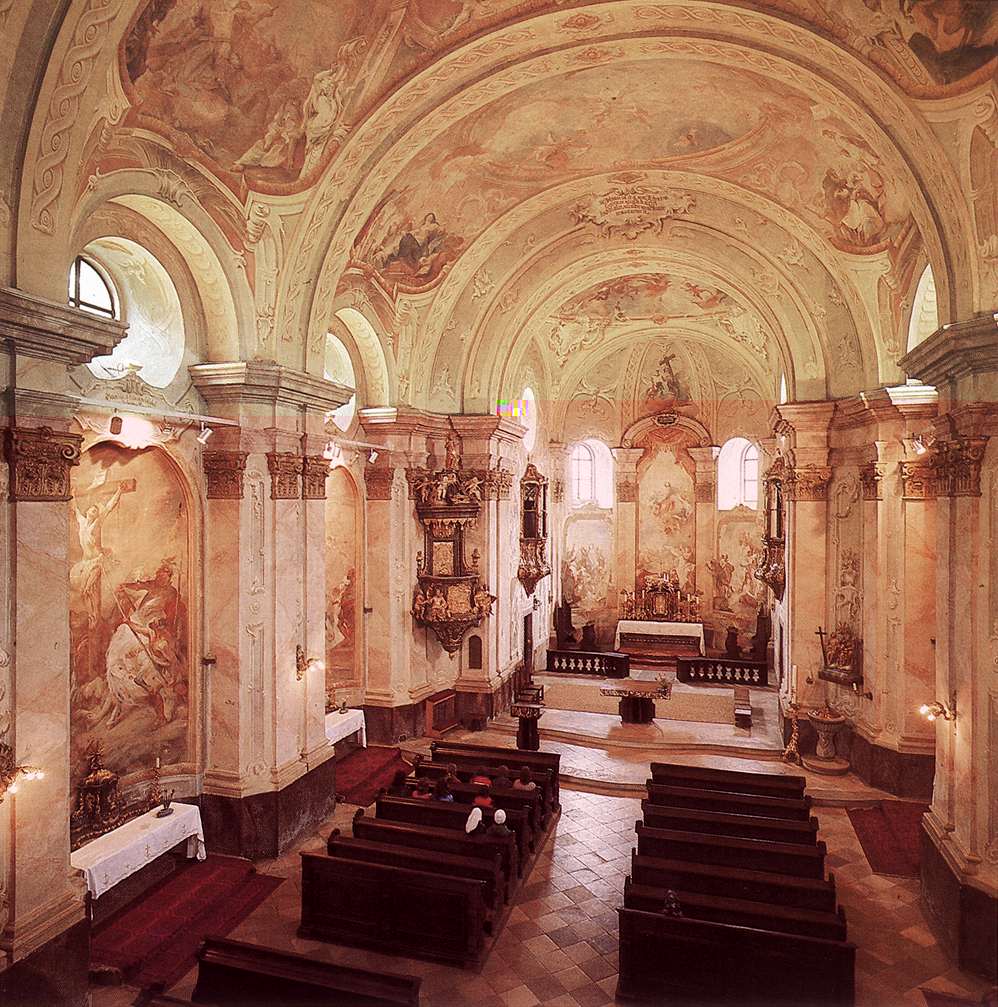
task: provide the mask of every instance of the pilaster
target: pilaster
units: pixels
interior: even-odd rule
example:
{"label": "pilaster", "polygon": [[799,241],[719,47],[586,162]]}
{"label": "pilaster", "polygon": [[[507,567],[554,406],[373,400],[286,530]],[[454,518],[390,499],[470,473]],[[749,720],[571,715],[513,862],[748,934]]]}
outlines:
{"label": "pilaster", "polygon": [[621,446],[612,449],[614,460],[615,491],[614,530],[614,582],[618,591],[613,600],[614,611],[613,620],[620,619],[620,590],[633,590],[636,563],[638,510],[638,484],[637,467],[644,453],[643,448]]}

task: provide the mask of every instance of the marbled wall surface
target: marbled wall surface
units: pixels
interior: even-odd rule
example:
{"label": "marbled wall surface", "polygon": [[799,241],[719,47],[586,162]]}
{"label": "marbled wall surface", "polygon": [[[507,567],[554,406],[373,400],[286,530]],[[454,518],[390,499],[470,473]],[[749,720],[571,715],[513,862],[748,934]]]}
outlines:
{"label": "marbled wall surface", "polygon": [[358,683],[357,613],[358,607],[358,582],[357,569],[359,521],[356,488],[350,475],[342,468],[336,468],[327,479],[325,511],[325,552],[326,574],[325,650],[326,684],[327,690]]}

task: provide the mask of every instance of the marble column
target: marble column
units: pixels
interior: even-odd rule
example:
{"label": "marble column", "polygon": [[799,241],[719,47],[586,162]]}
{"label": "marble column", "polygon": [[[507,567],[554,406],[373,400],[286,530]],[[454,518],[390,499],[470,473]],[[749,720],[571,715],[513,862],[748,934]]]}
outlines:
{"label": "marble column", "polygon": [[994,317],[986,316],[945,326],[900,361],[908,374],[937,387],[940,414],[922,442],[928,464],[919,474],[935,497],[935,604],[937,619],[934,690],[922,702],[938,702],[945,710],[933,721],[936,743],[936,767],[931,809],[923,820],[922,867],[923,897],[963,968],[993,977],[998,969],[998,769],[994,755],[998,738],[998,703],[994,672],[998,664],[998,573],[994,544],[998,514],[998,325]]}
{"label": "marble column", "polygon": [[[707,569],[707,565],[715,555],[717,504],[717,466],[716,461],[718,450],[715,446],[691,447],[687,449],[695,464],[695,553],[696,587],[703,595],[701,602],[701,613],[713,609],[713,581]],[[723,639],[714,643],[723,646]]]}
{"label": "marble column", "polygon": [[76,781],[70,778],[70,732],[69,545],[71,468],[79,462],[82,437],[71,428],[77,400],[70,392],[68,367],[110,352],[125,333],[125,326],[7,289],[0,289],[0,334],[6,351],[0,373],[6,393],[3,520],[0,524],[0,552],[3,607],[0,624],[0,743],[10,746],[15,764],[38,767],[45,778],[21,783],[18,794],[0,795],[0,971],[13,965],[22,988],[44,990],[86,988],[87,934],[78,926],[84,917],[82,880],[70,867],[69,819]]}
{"label": "marble column", "polygon": [[616,590],[612,600],[614,621],[619,620],[621,591],[634,591],[637,565],[638,519],[638,505],[639,489],[637,473],[637,466],[644,452],[644,448],[622,447],[613,448],[615,483],[614,518],[614,583]]}
{"label": "marble column", "polygon": [[325,601],[324,514],[325,475],[321,465],[323,415],[349,399],[350,389],[266,362],[195,365],[192,379],[213,413],[235,424],[219,429],[204,456],[208,502],[205,535],[210,574],[206,581],[206,643],[216,659],[208,674],[208,748],[202,808],[207,833],[215,849],[250,856],[274,856],[330,809],[332,750],[324,736],[325,683],[323,666]]}

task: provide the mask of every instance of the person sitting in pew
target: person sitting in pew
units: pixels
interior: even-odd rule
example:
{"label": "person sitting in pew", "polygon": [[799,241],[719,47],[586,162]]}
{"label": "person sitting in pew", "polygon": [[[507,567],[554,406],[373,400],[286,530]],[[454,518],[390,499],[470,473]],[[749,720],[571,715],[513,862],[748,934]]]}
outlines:
{"label": "person sitting in pew", "polygon": [[406,782],[408,775],[408,770],[398,770],[395,774],[391,784],[388,789],[388,793],[392,796],[400,797],[405,796],[407,791]]}
{"label": "person sitting in pew", "polygon": [[526,766],[522,766],[517,779],[512,784],[513,788],[521,790],[532,791],[536,789],[536,784],[533,780],[531,770]]}
{"label": "person sitting in pew", "polygon": [[446,772],[445,779],[449,787],[452,787],[456,784],[461,782],[458,772],[457,764],[449,763],[446,766]]}
{"label": "person sitting in pew", "polygon": [[484,766],[478,766],[475,770],[470,782],[474,784],[488,785],[491,786],[492,780]]}
{"label": "person sitting in pew", "polygon": [[496,774],[492,781],[492,785],[497,788],[510,788],[513,784],[510,775],[509,767],[502,765],[496,769]]}
{"label": "person sitting in pew", "polygon": [[490,836],[503,837],[508,836],[513,834],[511,829],[506,824],[506,812],[502,809],[498,809],[494,812],[492,824],[486,829],[486,834]]}
{"label": "person sitting in pew", "polygon": [[473,807],[467,818],[465,825],[465,831],[468,836],[485,835],[487,830],[485,825],[482,811],[480,807]]}
{"label": "person sitting in pew", "polygon": [[453,802],[455,799],[445,778],[440,776],[436,781],[433,787],[433,799],[438,801]]}
{"label": "person sitting in pew", "polygon": [[491,785],[488,783],[479,785],[479,791],[473,801],[473,806],[489,808],[493,807],[493,800],[491,796]]}
{"label": "person sitting in pew", "polygon": [[430,800],[433,796],[433,792],[430,784],[428,780],[424,778],[418,779],[415,787],[408,796],[417,799],[423,799]]}

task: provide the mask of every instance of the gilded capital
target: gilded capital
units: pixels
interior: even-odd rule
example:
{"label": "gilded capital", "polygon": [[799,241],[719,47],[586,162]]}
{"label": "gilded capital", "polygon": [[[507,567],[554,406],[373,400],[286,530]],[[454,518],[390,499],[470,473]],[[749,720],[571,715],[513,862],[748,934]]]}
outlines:
{"label": "gilded capital", "polygon": [[300,482],[303,469],[303,459],[300,455],[290,452],[268,452],[267,457],[268,467],[271,477],[271,499],[298,499],[300,495]]}
{"label": "gilded capital", "polygon": [[202,464],[206,479],[206,495],[208,499],[243,499],[243,480],[247,456],[246,452],[223,450],[203,452]]}
{"label": "gilded capital", "polygon": [[82,439],[80,435],[54,431],[48,427],[34,428],[13,428],[7,431],[6,451],[10,472],[10,499],[20,501],[67,501],[71,498],[70,469],[80,462]]}

